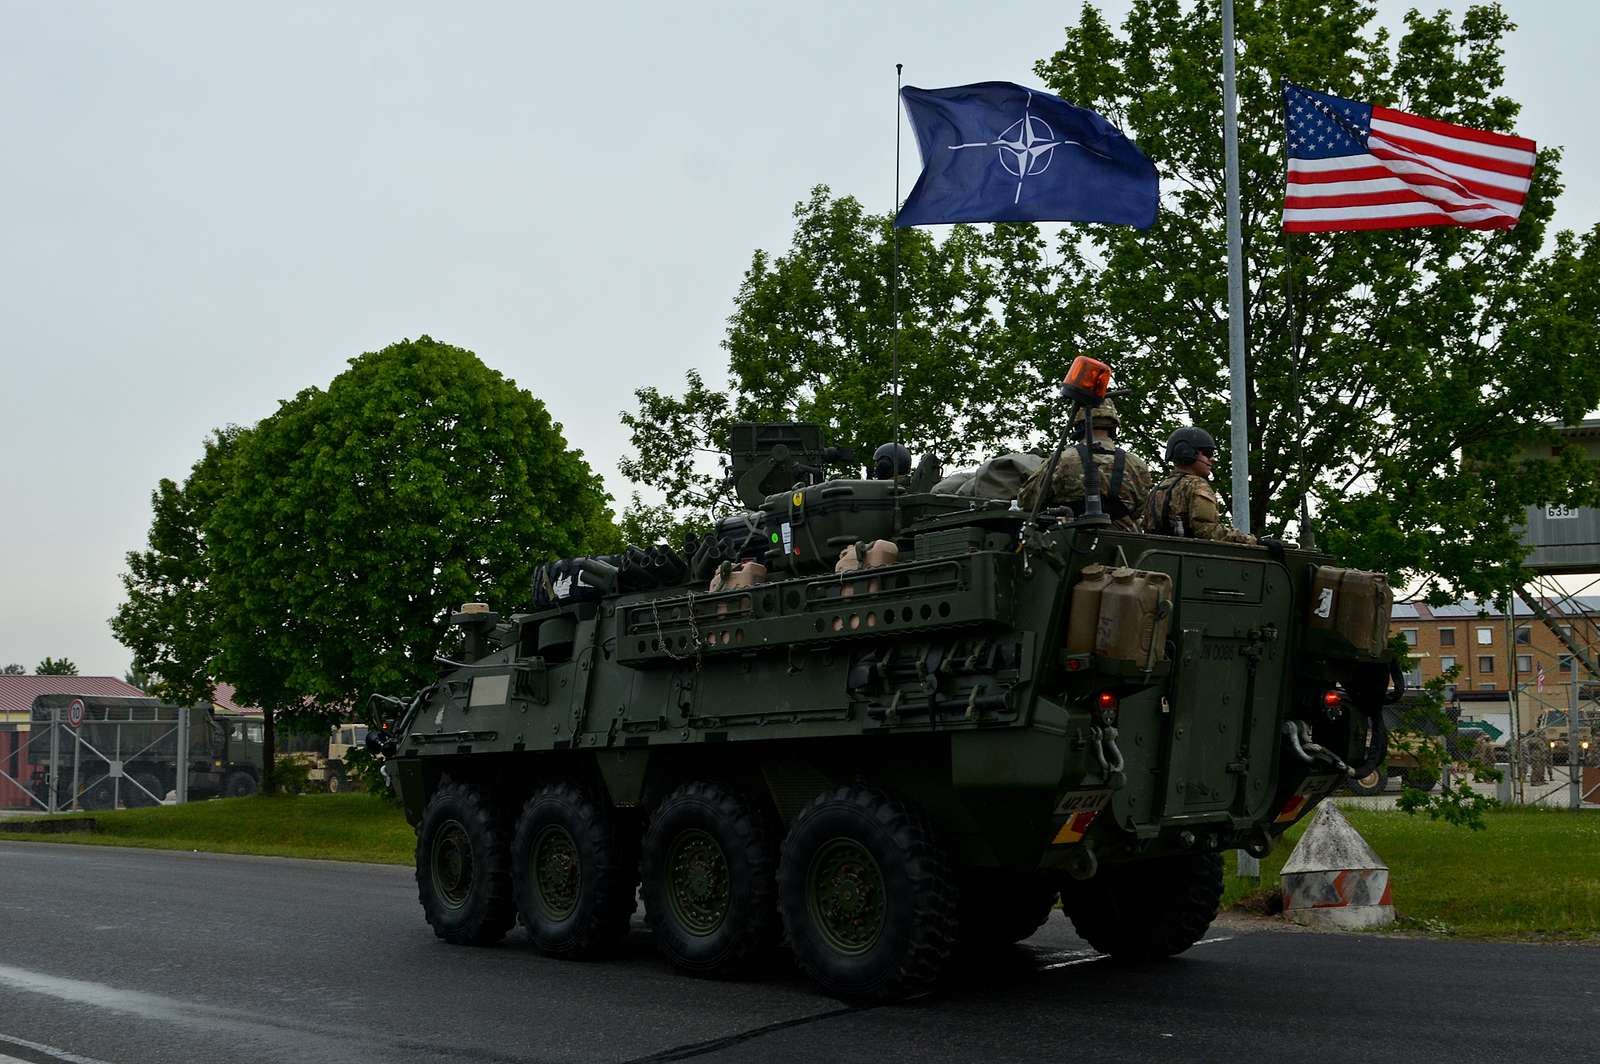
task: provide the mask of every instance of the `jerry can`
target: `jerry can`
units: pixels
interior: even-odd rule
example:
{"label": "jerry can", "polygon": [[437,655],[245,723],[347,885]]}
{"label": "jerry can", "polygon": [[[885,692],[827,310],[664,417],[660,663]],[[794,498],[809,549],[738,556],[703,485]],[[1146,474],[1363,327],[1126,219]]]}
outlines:
{"label": "jerry can", "polygon": [[1096,564],[1087,566],[1082,571],[1078,583],[1074,585],[1070,601],[1066,647],[1068,654],[1090,654],[1094,652],[1102,595],[1110,580],[1110,567]]}
{"label": "jerry can", "polygon": [[1310,601],[1309,627],[1313,631],[1325,632],[1349,642],[1359,655],[1378,656],[1384,653],[1388,635],[1388,624],[1394,595],[1384,574],[1319,565],[1313,574]]}
{"label": "jerry can", "polygon": [[1099,614],[1093,653],[1102,657],[1131,661],[1147,668],[1166,658],[1166,641],[1170,623],[1173,588],[1172,578],[1167,574],[1122,567],[1111,571],[1108,582],[1101,594]]}

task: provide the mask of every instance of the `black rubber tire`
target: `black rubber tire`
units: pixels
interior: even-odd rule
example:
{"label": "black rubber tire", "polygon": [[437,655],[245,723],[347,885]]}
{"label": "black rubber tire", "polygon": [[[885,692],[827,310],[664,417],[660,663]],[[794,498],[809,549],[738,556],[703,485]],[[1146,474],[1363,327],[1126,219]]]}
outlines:
{"label": "black rubber tire", "polygon": [[[859,784],[839,787],[814,799],[794,821],[783,844],[779,870],[779,901],[785,929],[797,963],[826,993],[849,1000],[882,1001],[906,1000],[929,992],[939,980],[958,941],[958,891],[950,862],[926,817],[914,807],[875,788]],[[877,927],[853,953],[830,942],[812,886],[817,858],[846,851],[854,849],[872,864],[861,868],[865,882],[859,894],[872,899],[883,911]]]}
{"label": "black rubber tire", "polygon": [[1435,771],[1430,773],[1420,769],[1413,769],[1404,773],[1403,778],[1405,786],[1425,792],[1432,792],[1441,783],[1441,772]]}
{"label": "black rubber tire", "polygon": [[[523,806],[512,843],[511,873],[516,910],[534,946],[545,954],[578,959],[612,951],[628,934],[629,920],[636,907],[637,880],[636,847],[615,814],[587,790],[569,781],[544,784]],[[574,855],[578,894],[570,907],[544,895],[535,876],[534,850],[545,836],[546,829],[565,834]]]}
{"label": "black rubber tire", "polygon": [[236,798],[253,796],[258,793],[258,785],[256,779],[250,773],[240,770],[235,770],[227,774],[223,787],[223,796],[231,798]]}
{"label": "black rubber tire", "polygon": [[[419,900],[435,936],[456,945],[486,946],[499,942],[514,924],[516,915],[511,895],[510,864],[505,829],[491,801],[475,785],[446,782],[431,797],[420,821],[415,861]],[[459,898],[450,898],[452,885],[459,891]],[[460,844],[466,845],[464,869]]]}
{"label": "black rubber tire", "polygon": [[969,949],[985,949],[1009,946],[1032,937],[1045,923],[1055,906],[1058,894],[1056,884],[1039,872],[990,869],[964,869],[959,878],[961,891],[959,923],[961,947]]}
{"label": "black rubber tire", "polygon": [[349,782],[342,767],[337,769],[331,767],[327,769],[326,786],[327,793],[336,794],[349,789]]}
{"label": "black rubber tire", "polygon": [[1089,881],[1072,881],[1062,890],[1063,905],[1078,935],[1098,951],[1119,959],[1145,961],[1165,958],[1183,952],[1202,939],[1217,914],[1223,891],[1223,861],[1220,854],[1209,853],[1137,862],[1120,866],[1103,866],[1099,874]]}
{"label": "black rubber tire", "polygon": [[[654,811],[642,842],[641,873],[646,920],[660,953],[678,969],[693,974],[725,978],[745,974],[769,961],[776,948],[780,930],[776,898],[777,848],[763,811],[738,791],[718,783],[695,781],[677,788]],[[714,913],[703,913],[704,927],[692,927],[680,910],[694,900],[679,895],[675,905],[669,878],[676,844],[697,847],[697,851],[675,857],[714,884],[718,880],[727,900],[719,922],[713,926]]]}
{"label": "black rubber tire", "polygon": [[1345,784],[1346,790],[1352,794],[1362,796],[1372,796],[1384,794],[1387,788],[1388,778],[1387,765],[1379,767],[1367,777],[1363,779],[1348,779]]}

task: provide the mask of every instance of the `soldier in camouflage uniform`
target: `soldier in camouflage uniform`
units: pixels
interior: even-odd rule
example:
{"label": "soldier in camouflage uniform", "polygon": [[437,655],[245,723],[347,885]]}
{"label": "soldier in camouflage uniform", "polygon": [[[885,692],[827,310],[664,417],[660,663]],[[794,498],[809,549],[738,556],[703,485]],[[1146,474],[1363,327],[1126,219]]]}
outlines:
{"label": "soldier in camouflage uniform", "polygon": [[[1084,510],[1085,490],[1083,472],[1092,447],[1093,459],[1099,471],[1102,510],[1112,519],[1112,528],[1127,531],[1138,531],[1143,527],[1152,478],[1147,465],[1138,457],[1114,444],[1120,422],[1113,401],[1106,399],[1089,413],[1094,427],[1092,444],[1082,442],[1084,419],[1081,408],[1072,430],[1073,437],[1081,442],[1063,450],[1056,465],[1049,489],[1045,494],[1045,506],[1066,505],[1080,516]],[[1019,494],[1019,506],[1032,510],[1048,467],[1048,463],[1027,479]]]}
{"label": "soldier in camouflage uniform", "polygon": [[1148,503],[1148,529],[1157,534],[1255,545],[1256,538],[1229,527],[1221,519],[1216,495],[1209,482],[1215,459],[1215,441],[1204,429],[1185,426],[1169,437],[1164,458],[1172,464],[1172,473],[1150,492]]}

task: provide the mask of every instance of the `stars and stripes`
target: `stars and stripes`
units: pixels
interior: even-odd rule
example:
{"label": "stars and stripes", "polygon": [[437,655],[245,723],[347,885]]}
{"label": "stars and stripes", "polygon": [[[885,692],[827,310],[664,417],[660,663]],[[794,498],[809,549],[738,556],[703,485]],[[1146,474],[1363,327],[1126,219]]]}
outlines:
{"label": "stars and stripes", "polygon": [[1284,88],[1289,161],[1282,228],[1291,231],[1325,231],[1454,225],[1485,229],[1515,226],[1531,183],[1537,145],[1525,138],[1483,131],[1353,101],[1287,84]]}

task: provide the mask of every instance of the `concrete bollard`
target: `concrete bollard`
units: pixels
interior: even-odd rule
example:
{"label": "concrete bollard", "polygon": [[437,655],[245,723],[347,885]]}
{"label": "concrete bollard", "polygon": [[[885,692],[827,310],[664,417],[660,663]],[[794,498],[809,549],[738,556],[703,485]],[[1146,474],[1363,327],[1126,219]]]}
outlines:
{"label": "concrete bollard", "polygon": [[1388,868],[1330,801],[1323,803],[1281,872],[1285,915],[1299,924],[1312,928],[1353,930],[1383,927],[1394,922]]}

